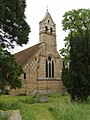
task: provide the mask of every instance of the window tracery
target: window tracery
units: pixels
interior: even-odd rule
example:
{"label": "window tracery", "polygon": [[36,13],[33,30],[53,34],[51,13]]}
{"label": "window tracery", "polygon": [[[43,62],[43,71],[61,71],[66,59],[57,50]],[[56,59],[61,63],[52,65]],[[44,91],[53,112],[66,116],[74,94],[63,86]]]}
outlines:
{"label": "window tracery", "polygon": [[46,58],[46,77],[49,78],[54,78],[54,61],[52,57],[51,56],[48,56],[47,60]]}

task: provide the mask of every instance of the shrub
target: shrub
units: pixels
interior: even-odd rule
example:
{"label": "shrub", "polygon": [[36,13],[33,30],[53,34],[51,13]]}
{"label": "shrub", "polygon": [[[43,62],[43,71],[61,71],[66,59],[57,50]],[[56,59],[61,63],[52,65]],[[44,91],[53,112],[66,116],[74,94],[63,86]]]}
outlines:
{"label": "shrub", "polygon": [[30,97],[26,96],[27,97],[23,100],[21,100],[21,102],[29,104],[38,103],[40,102],[38,96],[34,95],[35,96],[28,96]]}
{"label": "shrub", "polygon": [[0,120],[8,120],[8,117],[6,116],[4,117],[0,117]]}
{"label": "shrub", "polygon": [[16,101],[9,101],[8,103],[6,102],[2,102],[4,101],[0,102],[0,110],[15,110],[20,108],[20,102]]}
{"label": "shrub", "polygon": [[53,112],[54,111],[53,107],[50,107],[47,109],[51,112]]}

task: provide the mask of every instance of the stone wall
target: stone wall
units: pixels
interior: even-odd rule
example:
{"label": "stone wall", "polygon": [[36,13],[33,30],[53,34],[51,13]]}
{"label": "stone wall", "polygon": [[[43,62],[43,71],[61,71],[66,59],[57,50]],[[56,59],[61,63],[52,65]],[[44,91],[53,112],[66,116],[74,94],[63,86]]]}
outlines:
{"label": "stone wall", "polygon": [[[39,37],[40,43],[42,43],[39,47],[40,49],[36,52],[35,53],[32,57],[33,58],[30,58],[26,64],[23,68],[23,69],[26,74],[26,79],[24,79],[24,75],[22,73],[21,77],[22,83],[23,85],[21,89],[17,89],[16,91],[16,95],[17,93],[21,94],[24,93],[28,95],[31,93],[34,93],[38,91],[43,91],[47,90],[51,92],[56,91],[61,91],[63,86],[62,83],[61,79],[62,71],[62,60],[60,56],[57,52],[56,34],[56,26],[52,19],[50,14],[47,12],[44,19],[39,23],[39,28],[40,26],[39,33]],[[52,73],[48,72],[48,76],[46,76],[46,60],[48,60],[48,65],[51,66],[52,63],[54,67],[51,67],[55,70],[49,69],[50,68],[49,66],[47,72],[48,71],[51,70],[55,72],[52,72],[53,76],[50,76],[50,74]],[[53,62],[49,64],[49,62],[48,57],[51,56]],[[50,32],[51,31],[53,32]]]}
{"label": "stone wall", "polygon": [[48,53],[44,50],[42,50],[46,48],[45,45],[44,43],[41,47],[41,48],[37,53],[37,55],[36,53],[30,61],[28,61],[28,63],[24,66],[23,70],[25,71],[27,77],[25,78],[27,79],[24,79],[24,75],[23,74],[21,75],[22,83],[23,85],[21,89],[11,90],[13,91],[9,93],[13,95],[20,94],[26,94],[28,95],[32,93],[36,93],[38,91],[46,91],[44,90],[49,89],[47,90],[51,92],[56,91],[61,91],[62,87],[63,87],[61,79],[62,71],[62,61],[60,57],[57,52],[58,51],[54,51],[53,56],[55,67],[54,74],[55,74],[54,78],[46,78],[46,60],[48,56]]}

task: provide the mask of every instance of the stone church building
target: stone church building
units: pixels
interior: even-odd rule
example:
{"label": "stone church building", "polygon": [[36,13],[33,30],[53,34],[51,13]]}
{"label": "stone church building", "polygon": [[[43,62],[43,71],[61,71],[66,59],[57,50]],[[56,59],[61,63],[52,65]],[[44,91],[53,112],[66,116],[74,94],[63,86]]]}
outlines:
{"label": "stone church building", "polygon": [[13,91],[12,90],[12,95],[13,93],[18,94],[26,94],[28,95],[32,93],[41,92],[52,92],[61,91],[62,89],[62,83],[61,79],[62,71],[62,60],[60,56],[57,51],[56,34],[56,25],[53,20],[49,12],[47,11],[44,18],[43,19],[39,24],[39,43],[33,46],[15,54],[15,57],[18,64],[23,68],[24,74],[23,74],[20,76],[22,81],[22,87],[21,89],[17,89]]}

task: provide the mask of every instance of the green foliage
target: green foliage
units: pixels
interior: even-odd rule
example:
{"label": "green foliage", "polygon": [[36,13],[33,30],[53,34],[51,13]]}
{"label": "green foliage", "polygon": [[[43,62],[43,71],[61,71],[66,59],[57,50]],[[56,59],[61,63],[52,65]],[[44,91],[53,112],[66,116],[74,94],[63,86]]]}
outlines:
{"label": "green foliage", "polygon": [[49,107],[48,109],[51,113],[52,111],[53,113],[54,109],[53,107]]}
{"label": "green foliage", "polygon": [[0,120],[8,120],[9,116],[2,116],[4,117],[0,117]]}
{"label": "green foliage", "polygon": [[36,95],[31,96],[27,97],[23,100],[20,100],[24,103],[31,104],[36,103],[40,103],[39,97]]}
{"label": "green foliage", "polygon": [[5,89],[8,85],[11,88],[21,87],[21,79],[20,81],[19,77],[22,72],[22,71],[19,65],[18,66],[13,55],[12,55],[5,49],[10,48],[14,48],[15,43],[21,46],[24,44],[26,44],[28,41],[28,37],[30,30],[30,29],[25,19],[26,18],[24,12],[25,12],[26,2],[25,0],[0,0],[0,89],[5,91]]}
{"label": "green foliage", "polygon": [[29,104],[40,103],[44,102],[42,103],[48,102],[48,95],[44,94],[38,94],[40,93],[30,96],[25,96],[27,97],[23,100],[21,100],[21,102]]}
{"label": "green foliage", "polygon": [[86,101],[87,98],[90,93],[90,67],[89,68],[90,64],[89,66],[90,62],[89,63],[90,59],[90,52],[89,54],[90,48],[90,39],[89,35],[90,37],[89,31],[85,31],[86,33],[86,35],[82,36],[81,34],[77,35],[74,37],[72,37],[71,43],[70,58],[71,56],[70,71],[70,81],[72,81],[73,85],[72,83],[69,87],[71,88],[70,94],[71,92],[71,95],[74,95],[74,99],[81,101]]}
{"label": "green foliage", "polygon": [[89,29],[90,23],[90,9],[77,9],[79,10],[74,10],[66,12],[63,16],[63,19],[62,24],[63,30],[68,32],[68,36],[66,38],[65,36],[64,42],[65,40],[65,44],[64,49],[63,47],[60,51],[60,53],[63,57],[64,62],[65,66],[68,66],[70,62],[70,43],[71,37],[71,33],[72,31],[74,35],[74,33],[77,34],[75,33],[80,34],[81,32],[83,37],[84,33],[84,30]]}
{"label": "green foliage", "polygon": [[[68,30],[68,37],[66,37],[65,42],[66,40],[65,47],[60,51],[64,58],[64,63],[63,67],[62,78],[63,82],[67,89],[69,94],[71,95],[71,99],[75,101],[79,101],[83,102],[87,100],[89,93],[90,95],[90,81],[89,83],[90,77],[90,61],[89,63],[90,57],[90,26],[90,9],[77,9],[79,10],[74,10],[66,12],[63,17],[64,17],[63,21],[62,22],[63,26],[63,30]],[[67,62],[68,64],[65,63]],[[67,59],[68,58],[70,59]]]}
{"label": "green foliage", "polygon": [[62,94],[57,92],[58,93],[52,93],[48,94],[48,97],[53,98],[57,98],[62,96]]}
{"label": "green foliage", "polygon": [[22,72],[22,70],[20,66],[18,65],[17,64],[13,55],[12,55],[6,50],[2,50],[4,49],[0,48],[0,89],[2,90],[6,90],[4,89],[8,86],[10,86],[10,88],[22,87],[21,86],[21,79],[20,81],[19,77]]}
{"label": "green foliage", "polygon": [[56,96],[52,102],[53,105],[50,104],[48,108],[48,112],[49,111],[53,114],[54,120],[89,120],[90,118],[89,111],[88,107],[89,109],[89,103],[85,104],[79,103],[73,103],[69,100],[69,96],[63,96],[63,97],[58,94],[59,95],[54,95]]}
{"label": "green foliage", "polygon": [[62,104],[58,105],[58,107],[54,107],[53,109],[54,110],[50,112],[54,115],[55,119],[56,120],[89,120],[90,118],[88,110],[84,107],[86,106],[76,104],[72,105],[72,104],[68,106],[64,103],[64,105],[60,105]]}
{"label": "green foliage", "polygon": [[21,46],[22,44],[26,44],[28,41],[28,37],[30,29],[25,19],[26,18],[24,12],[25,12],[26,2],[25,0],[0,0],[0,43],[2,46],[3,47],[12,47],[13,49],[14,45],[14,42]]}
{"label": "green foliage", "polygon": [[68,67],[70,62],[70,35],[68,33],[68,37],[65,37],[64,42],[65,40],[65,44],[64,48],[60,49],[60,51],[59,51],[61,55],[63,58],[63,60],[65,67]]}
{"label": "green foliage", "polygon": [[74,10],[66,12],[63,16],[63,18],[64,18],[62,22],[63,28],[63,30],[67,31],[65,30],[67,30],[75,32],[82,32],[82,30],[87,30],[85,29],[89,28],[90,22],[90,9],[77,9],[79,10]]}
{"label": "green foliage", "polygon": [[9,101],[8,103],[6,102],[0,101],[0,110],[16,110],[20,108],[20,103],[17,99],[17,101]]}

